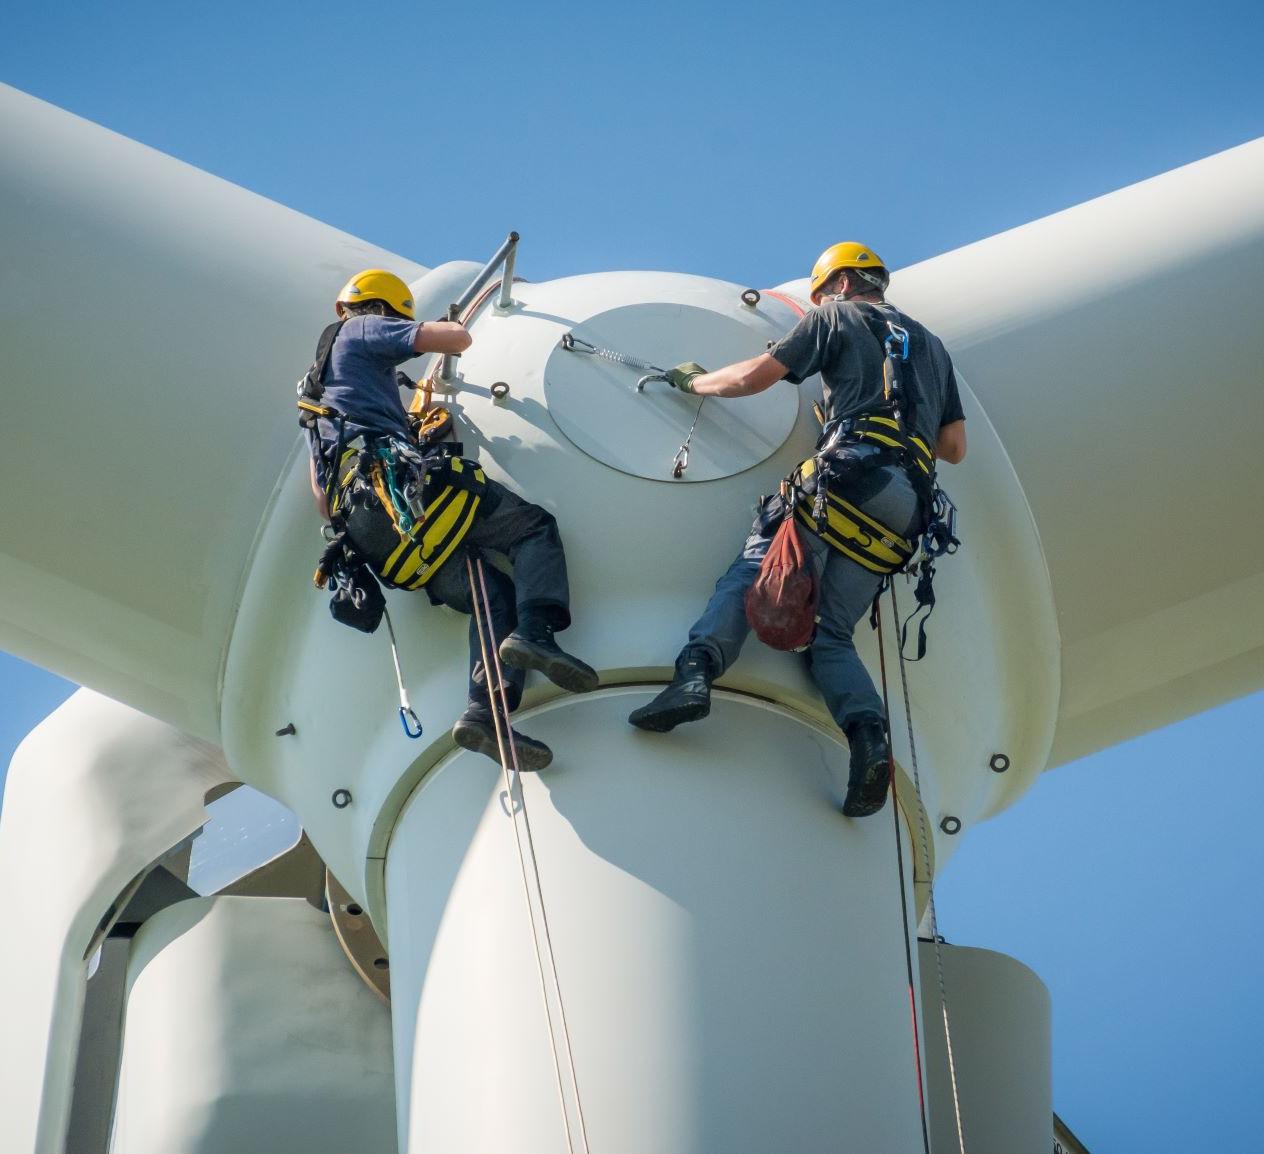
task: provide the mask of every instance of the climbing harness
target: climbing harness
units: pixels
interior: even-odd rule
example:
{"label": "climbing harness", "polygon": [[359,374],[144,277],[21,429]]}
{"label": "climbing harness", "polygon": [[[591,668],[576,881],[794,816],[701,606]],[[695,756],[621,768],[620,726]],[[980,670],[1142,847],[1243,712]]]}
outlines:
{"label": "climbing harness", "polygon": [[[547,1023],[568,1154],[590,1154],[586,1122],[579,1090],[573,1049],[548,921],[541,881],[518,759],[509,719],[510,709],[499,653],[499,642],[492,624],[492,610],[481,556],[473,561],[465,557],[473,611],[505,788],[505,801],[511,817]],[[577,1134],[572,1128],[561,1059],[564,1046],[578,1129]],[[557,1024],[554,1019],[553,999],[557,1004]],[[559,1025],[562,1043],[559,1047]]]}
{"label": "climbing harness", "polygon": [[[883,405],[873,411],[823,423],[816,452],[792,474],[791,481],[797,494],[795,516],[836,550],[867,569],[888,578],[902,571],[918,576],[914,594],[918,606],[899,638],[902,660],[908,627],[918,621],[916,662],[926,654],[926,624],[935,606],[933,583],[936,559],[957,551],[956,507],[936,482],[934,452],[922,437],[909,431],[916,405],[904,389],[902,374],[909,355],[910,335],[906,328],[884,318],[876,307],[861,305],[861,317],[883,350]],[[877,467],[900,465],[917,494],[923,527],[907,538],[858,508],[846,496],[855,480]],[[864,454],[855,452],[854,446],[869,446]]]}
{"label": "climbing harness", "polygon": [[383,609],[383,617],[386,623],[390,640],[391,653],[399,692],[399,718],[404,732],[409,738],[416,739],[421,737],[423,732],[421,723],[410,703],[401,668],[395,632],[388,610]]}
{"label": "climbing harness", "polygon": [[667,371],[644,360],[612,350],[599,347],[581,339],[568,332],[561,339],[561,347],[567,351],[592,355],[646,373],[636,381],[636,391],[643,391],[645,384],[654,381],[668,381]]}
{"label": "climbing harness", "polygon": [[[335,534],[342,534],[351,548],[372,565],[377,576],[391,586],[413,590],[422,588],[454,553],[472,527],[487,486],[487,478],[478,463],[459,456],[461,445],[455,442],[423,447],[413,446],[397,436],[357,437],[344,448],[328,505],[329,519]],[[386,516],[384,520],[373,516],[373,507],[379,507]]]}
{"label": "climbing harness", "polygon": [[[915,803],[923,856],[923,867],[927,881],[928,909],[953,1100],[959,1154],[965,1154],[964,1133],[943,966],[942,941],[938,928],[928,836],[913,725],[906,664],[902,642],[897,648],[915,795]],[[930,1147],[922,1075],[922,1060],[912,959],[912,943],[905,895],[907,887],[899,822],[899,798],[893,746],[891,739],[891,719],[880,601],[883,589],[879,588],[873,602],[870,621],[878,632],[882,692],[887,736],[894,826],[914,1052],[924,1148],[930,1154]],[[889,577],[883,584],[890,587],[891,607],[897,638],[903,638],[894,581]]]}
{"label": "climbing harness", "polygon": [[900,571],[910,562],[916,550],[915,541],[904,538],[842,497],[835,479],[845,475],[843,470],[829,461],[820,464],[820,458],[808,458],[793,477],[799,495],[795,508],[797,518],[835,549],[870,571],[885,575]]}
{"label": "climbing harness", "polygon": [[[657,381],[670,382],[667,370],[636,357],[613,350],[596,346],[568,332],[562,336],[560,346],[567,351],[591,355],[637,370],[645,372],[636,382],[636,391],[643,391],[646,384]],[[671,475],[673,479],[681,479],[689,465],[691,445],[706,397],[700,399],[692,422],[685,439],[671,461]]]}

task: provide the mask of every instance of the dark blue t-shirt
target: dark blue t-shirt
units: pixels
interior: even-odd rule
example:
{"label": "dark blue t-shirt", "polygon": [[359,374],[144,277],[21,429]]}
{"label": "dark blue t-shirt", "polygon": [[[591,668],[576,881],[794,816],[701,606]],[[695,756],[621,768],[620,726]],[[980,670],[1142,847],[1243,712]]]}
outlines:
{"label": "dark blue t-shirt", "polygon": [[[332,348],[324,377],[324,401],[347,416],[343,442],[349,442],[360,434],[394,434],[406,440],[411,439],[395,375],[397,365],[418,356],[412,345],[421,322],[365,314],[351,317],[344,323]],[[322,418],[319,422],[320,439],[328,452],[337,446],[337,428]]]}

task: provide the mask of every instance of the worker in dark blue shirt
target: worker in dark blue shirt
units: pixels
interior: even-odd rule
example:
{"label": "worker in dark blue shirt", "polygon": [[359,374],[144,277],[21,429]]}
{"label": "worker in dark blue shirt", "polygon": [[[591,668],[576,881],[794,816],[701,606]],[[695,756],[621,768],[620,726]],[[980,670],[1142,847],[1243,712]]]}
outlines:
{"label": "worker in dark blue shirt", "polygon": [[[410,289],[399,277],[375,268],[355,275],[337,296],[336,311],[340,320],[319,372],[323,403],[338,415],[319,419],[312,438],[311,485],[322,515],[338,519],[355,554],[388,586],[425,590],[432,600],[471,615],[469,704],[452,731],[458,745],[498,759],[488,675],[482,661],[466,558],[477,559],[487,552],[503,555],[512,569],[512,580],[494,565],[482,565],[510,710],[518,706],[527,669],[535,669],[566,690],[583,693],[598,687],[596,671],[558,646],[553,635],[571,624],[566,560],[556,522],[550,513],[483,475],[475,462],[418,446],[401,399],[396,367],[422,353],[459,354],[471,345],[470,335],[458,321],[417,321]],[[553,753],[542,743],[514,731],[518,765],[535,771],[549,765]]]}
{"label": "worker in dark blue shirt", "polygon": [[[929,519],[928,490],[909,454],[893,451],[887,433],[867,438],[865,418],[885,413],[883,341],[875,332],[892,324],[908,335],[908,358],[903,373],[908,393],[916,399],[906,433],[921,449],[930,474],[936,460],[957,464],[966,452],[964,417],[952,363],[939,338],[884,299],[889,276],[879,257],[865,245],[845,241],[824,251],[813,269],[809,290],[815,308],[763,355],[709,373],[691,361],[667,374],[674,387],[701,396],[742,397],[761,393],[783,378],[797,384],[819,372],[822,380],[826,432],[841,430],[832,458],[848,478],[844,493],[853,507],[905,539],[916,540]],[[881,810],[888,789],[890,755],[885,731],[883,703],[853,644],[853,630],[880,588],[883,577],[858,550],[810,531],[805,537],[819,576],[818,625],[810,647],[811,673],[835,721],[849,738],[850,775],[843,813],[861,817]],[[724,575],[676,661],[674,681],[651,702],[630,714],[632,725],[662,733],[709,714],[711,683],[735,662],[749,631],[744,598],[759,572],[776,526],[761,516],[736,560]]]}

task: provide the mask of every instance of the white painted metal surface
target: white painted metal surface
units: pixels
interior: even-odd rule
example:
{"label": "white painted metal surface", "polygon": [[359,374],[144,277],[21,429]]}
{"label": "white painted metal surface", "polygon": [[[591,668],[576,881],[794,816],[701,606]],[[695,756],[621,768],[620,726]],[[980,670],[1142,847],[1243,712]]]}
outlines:
{"label": "white painted metal surface", "polygon": [[332,298],[350,272],[387,262],[412,280],[423,268],[14,90],[0,85],[0,215],[6,234],[0,281],[8,305],[0,313],[1,381],[9,430],[2,465],[7,491],[23,493],[0,512],[1,637],[8,650],[191,732],[214,739],[218,731],[218,690],[225,648],[250,552],[282,460],[294,440],[292,385],[310,362],[320,328],[333,319]]}
{"label": "white painted metal surface", "polygon": [[[414,278],[417,267],[4,88],[0,93],[0,204],[14,243],[0,276],[15,307],[0,314],[7,419],[23,431],[4,456],[5,475],[42,477],[0,515],[0,639],[5,647],[196,734],[221,737],[234,773],[290,805],[334,870],[406,957],[425,959],[443,914],[510,949],[501,848],[491,850],[488,765],[462,756],[425,778],[453,749],[445,733],[463,698],[465,620],[414,597],[391,596],[412,695],[428,725],[425,740],[409,744],[397,729],[386,640],[338,629],[306,579],[320,544],[290,397],[341,280],[357,266],[385,263]],[[1264,339],[1252,313],[1264,275],[1264,144],[1256,143],[899,274],[892,296],[941,333],[959,363],[972,446],[967,464],[942,478],[963,509],[964,552],[942,566],[931,656],[912,673],[927,813],[971,823],[1010,803],[1051,759],[1075,755],[1259,686],[1264,634],[1249,612],[1264,576],[1264,542],[1252,534],[1251,462],[1264,434],[1258,387]],[[749,522],[750,505],[807,453],[815,432],[805,401],[785,442],[740,474],[684,486],[637,475],[646,453],[635,425],[619,421],[607,443],[583,453],[560,431],[547,369],[562,331],[589,318],[626,309],[705,309],[725,331],[787,330],[792,310],[768,296],[752,314],[734,286],[699,277],[624,272],[515,287],[515,308],[481,312],[459,378],[460,435],[491,472],[557,513],[570,551],[577,623],[565,639],[612,682],[660,678]],[[534,721],[560,752],[558,771],[533,783],[548,853],[555,855],[565,956],[581,911],[615,941],[641,922],[677,966],[661,980],[670,997],[699,957],[722,954],[738,884],[760,881],[711,819],[730,804],[768,862],[891,864],[865,850],[880,822],[832,840],[809,834],[839,820],[826,802],[761,773],[754,738],[732,745],[715,723],[645,746],[616,716],[617,695],[547,708],[556,691],[534,685],[527,703],[547,706]],[[638,1046],[649,1075],[658,1040],[740,1037],[742,1022],[807,1017],[827,976],[858,990],[889,981],[889,926],[829,971],[782,954],[743,975],[757,1005],[698,994],[711,1013],[695,1034],[647,1014]],[[663,858],[671,883],[698,885],[697,936],[672,927],[670,893],[631,887],[592,844],[631,812],[648,846],[678,807],[732,875]],[[821,706],[796,659],[752,645],[724,683],[796,711],[777,732],[807,733]],[[701,1050],[697,1099],[663,1122],[683,1142],[724,1134],[746,1085],[704,1081],[730,1060]],[[767,925],[801,921],[821,902],[870,933],[865,893],[854,887],[759,906]],[[456,1029],[415,987],[421,1034],[397,1017],[400,1054],[422,1047],[407,1086],[425,1097],[426,1039]],[[477,940],[436,950],[436,984],[475,997],[459,967],[484,957]],[[509,1054],[537,1048],[539,1023],[484,1015],[479,1028]],[[578,980],[582,1036],[619,1039],[620,1011],[585,990]],[[608,1133],[629,1107],[632,1080],[599,1072],[595,1098]],[[417,288],[422,315],[438,315],[457,277],[450,267]],[[1206,539],[1233,544],[1209,562],[1207,548],[1172,549],[1171,525],[1199,524]],[[112,748],[107,729],[55,739],[93,764]],[[597,806],[571,827],[561,803],[599,784]],[[605,793],[643,779],[655,788],[608,812]],[[73,1010],[74,990],[49,996],[33,1022]],[[787,1083],[817,1086],[810,1043]],[[557,1134],[532,1098],[531,1131],[555,1149]],[[476,1058],[466,1055],[446,1073],[462,1094]],[[503,921],[479,922],[476,878]],[[877,1044],[885,1055],[899,1037],[884,1017]],[[77,412],[86,381],[105,403]],[[1014,767],[999,776],[986,763],[1001,750]],[[722,755],[726,792],[707,794]],[[511,383],[507,402],[489,400],[494,381]],[[354,796],[345,810],[329,804],[336,787]],[[50,317],[75,316],[74,341]],[[935,833],[937,862],[957,843]],[[1216,470],[1176,467],[1184,460],[1215,460]],[[892,1117],[911,1117],[892,1088]],[[455,1142],[440,1111],[434,1134]],[[716,474],[740,463],[719,451]],[[724,1021],[720,1002],[748,1016]],[[79,911],[79,880],[65,907]]]}
{"label": "white painted metal surface", "polygon": [[[560,345],[551,354],[544,369],[545,397],[550,415],[571,442],[597,460],[628,473],[655,480],[673,479],[673,461],[697,419],[686,468],[679,480],[696,482],[734,475],[764,461],[782,445],[796,423],[800,406],[796,388],[781,382],[761,395],[725,404],[684,395],[663,381],[646,382],[639,391],[635,385],[648,372]],[[768,341],[781,336],[785,330],[752,309],[717,311],[695,305],[647,303],[618,307],[578,321],[569,334],[598,348],[631,355],[664,369],[690,359],[715,367],[759,354]]]}
{"label": "white painted metal surface", "polygon": [[[798,422],[784,444],[766,460],[737,475],[689,486],[630,474],[581,452],[558,432],[547,398],[547,373],[563,336],[578,318],[657,303],[705,310],[750,332],[750,353],[762,349],[767,331],[793,323],[791,310],[773,300],[762,314],[741,304],[739,286],[673,274],[621,273],[515,286],[518,307],[501,316],[486,308],[472,324],[473,348],[461,359],[457,435],[490,473],[556,513],[567,546],[575,621],[564,642],[600,670],[607,682],[663,679],[718,576],[729,564],[748,532],[755,497],[771,491],[813,448],[816,425],[801,391]],[[411,697],[427,729],[421,742],[407,742],[397,723],[386,637],[365,637],[331,624],[324,596],[304,584],[321,543],[306,481],[306,458],[297,450],[268,517],[243,594],[226,668],[222,701],[222,734],[229,761],[298,814],[335,874],[366,903],[384,931],[379,865],[397,810],[426,770],[453,748],[447,731],[465,702],[466,618],[404,592],[389,595]],[[969,547],[942,566],[932,652],[912,676],[933,831],[944,813],[968,823],[999,807],[1028,784],[1045,764],[1056,706],[1057,640],[1044,562],[1023,495],[984,415],[964,388],[973,433],[969,468],[945,467],[945,482],[966,511],[960,527]],[[822,705],[800,659],[752,643],[723,683],[787,703],[809,716],[822,717]],[[635,447],[635,429],[614,421],[607,432],[610,443]],[[877,665],[875,635],[862,627],[857,640],[872,667]],[[1000,776],[986,767],[997,749],[1008,752],[1014,769]],[[549,700],[558,691],[537,679],[529,684],[528,701]],[[352,805],[336,810],[329,799],[344,787],[352,793]],[[489,386],[509,381],[509,399],[495,403]],[[337,709],[327,704],[332,669],[339,685]],[[279,739],[273,734],[292,721],[297,735]],[[941,855],[957,844],[937,833]]]}
{"label": "white painted metal surface", "polygon": [[[1048,991],[1037,975],[1014,959],[989,950],[941,944],[944,977],[962,1128],[967,1154],[1048,1154],[1052,1140],[1051,1006]],[[952,1154],[960,1149],[933,944],[919,943],[923,1036],[932,1151]]]}
{"label": "white painted metal surface", "polygon": [[0,1150],[21,1154],[60,1154],[68,1122],[88,958],[97,929],[132,881],[162,855],[205,823],[204,795],[210,788],[232,779],[217,749],[91,691],[79,690],[24,740],[9,766],[0,821],[0,886],[20,904],[20,928],[0,950],[0,1018]]}
{"label": "white painted metal surface", "polygon": [[1264,538],[1257,532],[1259,483],[1255,463],[1264,439],[1264,332],[1258,310],[1264,295],[1264,138],[902,271],[893,282],[892,297],[939,331],[1001,437],[1035,516],[1049,567],[1062,642],[1063,675],[1053,764],[1071,759],[1260,688],[1264,669]]}
{"label": "white painted metal surface", "polygon": [[299,898],[210,898],[185,901],[160,912],[147,922],[133,942],[112,1154],[240,1154],[244,1151],[300,1151],[311,1154],[395,1154],[390,1018],[385,1007],[353,972],[334,937],[329,918]]}
{"label": "white painted metal surface", "polygon": [[[671,736],[645,734],[624,724],[626,712],[647,699],[647,690],[623,689],[552,703],[522,722],[559,751],[551,771],[522,779],[590,1151],[602,1154],[766,1154],[773,1149],[818,1154],[845,1149],[906,1152],[919,1148],[921,1137],[891,811],[875,820],[847,820],[837,812],[839,744],[827,730],[752,699],[724,698],[707,721]],[[532,1154],[568,1150],[514,833],[497,768],[486,759],[460,751],[432,774],[403,812],[388,853],[393,1004],[402,1150],[427,1154],[506,1150]],[[576,1150],[585,1149],[563,1040],[564,1091]]]}

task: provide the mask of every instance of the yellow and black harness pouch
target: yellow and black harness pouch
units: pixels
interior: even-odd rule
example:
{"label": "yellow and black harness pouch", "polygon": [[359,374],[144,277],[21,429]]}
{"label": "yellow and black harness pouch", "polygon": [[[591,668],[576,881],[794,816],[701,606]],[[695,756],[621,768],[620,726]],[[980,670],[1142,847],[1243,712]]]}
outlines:
{"label": "yellow and black harness pouch", "polygon": [[[427,461],[423,482],[414,470],[398,470],[406,476],[391,476],[382,459],[352,461],[339,488],[336,511],[343,516],[349,543],[386,585],[415,591],[424,587],[457,550],[475,522],[488,487],[486,476],[476,462],[455,455]],[[409,499],[407,510],[397,507],[401,495]]]}
{"label": "yellow and black harness pouch", "polygon": [[812,495],[818,490],[817,465],[815,458],[808,458],[794,474],[797,496],[794,514],[803,525],[845,556],[872,572],[885,575],[900,572],[915,553],[916,544],[870,516],[847,499],[839,485],[831,478],[825,486],[822,523],[818,524],[815,508],[822,503]]}

